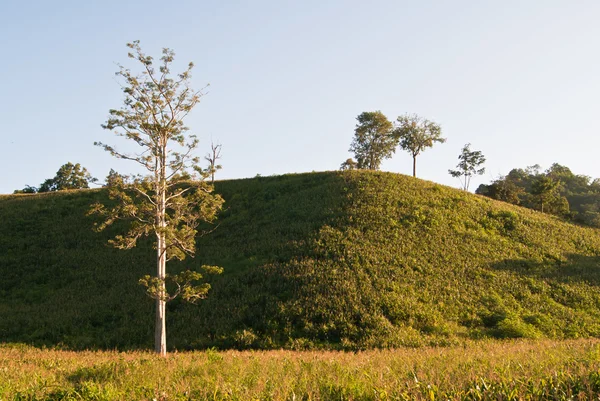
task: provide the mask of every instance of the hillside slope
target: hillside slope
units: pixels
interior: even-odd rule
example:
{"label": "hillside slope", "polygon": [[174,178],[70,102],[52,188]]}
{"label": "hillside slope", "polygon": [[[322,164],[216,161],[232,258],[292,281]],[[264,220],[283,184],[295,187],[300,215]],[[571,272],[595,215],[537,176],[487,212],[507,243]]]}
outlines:
{"label": "hillside slope", "polygon": [[[175,301],[168,305],[168,341],[173,348],[229,347],[254,348],[326,346],[353,349],[371,347],[452,343],[462,338],[501,337],[547,337],[554,338],[600,336],[600,230],[576,226],[542,214],[402,175],[374,172],[327,172],[218,182],[215,189],[226,199],[226,207],[213,234],[198,240],[199,256],[167,267],[172,271],[210,263],[225,267],[225,274],[210,279],[213,287],[208,299],[195,306]],[[131,251],[114,250],[105,243],[120,227],[99,235],[91,230],[93,218],[85,215],[90,204],[107,196],[102,189],[73,192],[0,197],[0,341],[64,346],[70,348],[149,348],[153,337],[153,304],[137,281],[142,275],[154,273],[154,254],[148,241]]]}

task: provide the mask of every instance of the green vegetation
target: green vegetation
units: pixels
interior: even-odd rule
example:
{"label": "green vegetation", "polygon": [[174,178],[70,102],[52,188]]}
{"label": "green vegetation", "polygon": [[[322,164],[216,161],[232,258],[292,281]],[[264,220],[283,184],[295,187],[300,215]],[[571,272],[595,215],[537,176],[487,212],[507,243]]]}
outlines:
{"label": "green vegetation", "polygon": [[[293,175],[215,182],[216,191],[227,201],[212,236],[198,239],[199,256],[172,264],[173,273],[206,265],[224,266],[225,274],[208,278],[212,287],[209,298],[194,306],[175,300],[167,305],[171,347],[178,349],[217,348],[363,349],[377,347],[451,345],[478,338],[561,338],[600,337],[600,268],[600,231],[563,222],[555,217],[402,175],[364,171],[349,171]],[[91,348],[126,349],[151,348],[152,308],[137,280],[152,270],[156,262],[149,242],[142,241],[137,248],[124,252],[110,248],[105,242],[123,229],[117,225],[101,235],[90,230],[94,218],[85,215],[91,203],[108,201],[106,189],[0,197],[1,226],[0,337],[3,341],[81,349]]]}
{"label": "green vegetation", "polygon": [[[355,130],[355,134],[349,150],[355,154],[356,162],[356,168],[360,169],[379,170],[381,164],[383,160],[391,157],[395,150],[397,143],[396,139],[392,136],[393,125],[381,111],[363,112],[356,118],[357,122]],[[347,169],[355,163],[349,159],[341,165],[343,169]]]}
{"label": "green vegetation", "polygon": [[396,123],[397,124],[393,134],[400,148],[410,153],[413,159],[413,177],[416,177],[416,158],[425,150],[432,147],[436,143],[443,143],[447,140],[441,137],[441,129],[440,125],[436,123],[423,118],[415,114],[411,115],[407,114],[397,118]]}
{"label": "green vegetation", "polygon": [[172,354],[165,359],[146,352],[71,352],[37,349],[16,345],[0,346],[0,400],[276,400],[366,401],[385,400],[511,400],[595,400],[600,390],[600,345],[597,340],[555,341],[544,340],[534,342],[528,341],[471,343],[458,347],[387,350],[375,350],[356,353],[301,351],[235,351],[219,352],[213,351]]}
{"label": "green vegetation", "polygon": [[594,227],[600,227],[600,179],[592,180],[589,176],[573,174],[568,167],[555,163],[543,173],[538,165],[531,166],[525,169],[512,169],[509,174],[494,181],[488,185],[481,184],[476,192],[494,199],[500,200],[558,216],[580,223]]}
{"label": "green vegetation", "polygon": [[486,160],[481,151],[470,150],[470,143],[468,143],[462,148],[460,156],[458,156],[459,162],[456,167],[456,170],[449,169],[448,171],[450,175],[460,180],[464,190],[466,191],[469,189],[471,178],[475,175],[481,175],[485,173],[485,167],[482,167]]}
{"label": "green vegetation", "polygon": [[68,162],[60,167],[56,174],[53,178],[45,180],[38,188],[27,185],[21,190],[15,190],[14,193],[16,194],[23,193],[21,194],[38,193],[77,189],[85,189],[89,188],[89,184],[97,181],[97,179],[92,177],[88,171],[78,163],[74,164]]}

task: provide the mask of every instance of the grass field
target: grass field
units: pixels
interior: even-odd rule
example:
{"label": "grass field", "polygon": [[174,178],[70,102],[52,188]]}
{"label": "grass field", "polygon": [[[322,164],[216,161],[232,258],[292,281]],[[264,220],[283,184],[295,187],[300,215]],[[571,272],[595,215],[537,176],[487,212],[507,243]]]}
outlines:
{"label": "grass field", "polygon": [[513,340],[507,341],[489,340],[450,347],[426,347],[418,349],[374,350],[355,353],[328,351],[214,351],[175,353],[164,359],[145,352],[107,352],[43,350],[21,345],[4,345],[0,347],[0,400],[341,400],[598,400],[600,389],[600,340]]}

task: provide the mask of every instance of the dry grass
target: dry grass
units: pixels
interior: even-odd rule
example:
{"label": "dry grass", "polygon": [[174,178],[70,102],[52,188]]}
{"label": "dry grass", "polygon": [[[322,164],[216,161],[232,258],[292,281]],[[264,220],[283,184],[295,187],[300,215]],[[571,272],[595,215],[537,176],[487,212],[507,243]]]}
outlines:
{"label": "dry grass", "polygon": [[421,400],[453,399],[460,400],[579,400],[598,399],[596,392],[600,390],[600,340],[544,341],[495,341],[475,342],[456,347],[384,350],[377,350],[355,353],[334,352],[254,351],[198,352],[171,354],[165,360],[145,352],[76,352],[38,349],[19,345],[5,345],[0,348],[0,400],[90,399],[101,400],[161,399],[169,400]]}

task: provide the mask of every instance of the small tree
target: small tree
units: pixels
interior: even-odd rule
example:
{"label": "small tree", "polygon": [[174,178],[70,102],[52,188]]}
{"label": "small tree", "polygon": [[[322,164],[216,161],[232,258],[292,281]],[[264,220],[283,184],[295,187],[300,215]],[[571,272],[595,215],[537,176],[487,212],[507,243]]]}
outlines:
{"label": "small tree", "polygon": [[79,163],[75,164],[68,162],[59,168],[54,178],[45,180],[39,187],[38,192],[47,192],[64,190],[89,188],[89,184],[97,181],[97,179],[93,178],[86,168],[83,168]]}
{"label": "small tree", "polygon": [[26,185],[23,189],[14,191],[13,194],[33,194],[38,192],[38,188],[28,185]]}
{"label": "small tree", "polygon": [[415,115],[406,115],[397,118],[396,127],[394,131],[394,136],[402,149],[410,153],[413,159],[413,177],[416,177],[416,157],[427,148],[431,148],[436,142],[443,143],[447,140],[441,137],[441,127],[437,124],[433,122]]}
{"label": "small tree", "polygon": [[354,152],[356,161],[356,168],[363,169],[378,170],[383,160],[390,157],[394,153],[396,142],[392,135],[393,125],[381,111],[363,112],[356,118],[358,122],[355,129],[355,135],[350,147],[349,151]]}
{"label": "small tree", "polygon": [[[115,237],[110,243],[118,248],[127,249],[135,247],[139,238],[145,236],[153,236],[157,257],[157,274],[154,278],[148,275],[139,280],[146,287],[148,295],[156,300],[155,350],[159,355],[166,355],[166,302],[180,295],[185,301],[194,302],[205,297],[210,287],[207,283],[196,286],[194,282],[202,278],[201,274],[190,270],[175,275],[167,275],[166,270],[167,261],[174,259],[183,260],[187,255],[194,256],[196,249],[196,235],[208,232],[200,230],[199,225],[204,222],[213,222],[224,201],[204,179],[210,175],[208,171],[196,168],[196,181],[184,181],[191,176],[187,172],[191,166],[197,166],[199,158],[192,156],[198,144],[197,137],[187,134],[188,129],[182,121],[200,100],[202,92],[191,89],[189,82],[193,66],[191,62],[187,69],[173,78],[170,69],[175,53],[169,49],[163,49],[160,66],[155,70],[153,58],[144,54],[139,45],[139,41],[127,44],[131,51],[128,56],[141,64],[142,74],[136,75],[122,65],[117,73],[123,80],[124,104],[122,108],[109,110],[110,116],[103,127],[139,145],[142,151],[135,154],[120,153],[115,147],[98,142],[96,144],[116,157],[136,162],[148,172],[148,176],[138,176],[125,180],[114,180],[114,186],[109,187],[109,197],[115,201],[110,208],[96,203],[89,213],[98,213],[106,219],[95,227],[100,231],[120,219],[132,222],[127,233]],[[202,266],[208,272],[219,273],[222,269],[214,266]],[[167,291],[166,283],[173,287],[174,291]]]}
{"label": "small tree", "polygon": [[115,187],[124,185],[124,184],[127,179],[127,177],[121,174],[120,174],[113,169],[111,168],[105,180],[105,184],[104,187]]}
{"label": "small tree", "polygon": [[458,156],[459,162],[457,165],[457,170],[448,170],[449,174],[454,177],[459,178],[461,181],[464,190],[467,191],[469,187],[471,178],[474,175],[481,175],[485,173],[485,168],[481,167],[485,162],[486,160],[481,151],[470,151],[470,142],[463,147],[460,155]]}
{"label": "small tree", "polygon": [[341,164],[340,169],[341,170],[343,171],[348,170],[355,170],[357,165],[357,163],[351,158],[349,158]]}
{"label": "small tree", "polygon": [[210,172],[211,176],[211,183],[214,183],[214,176],[216,171],[222,168],[222,165],[217,164],[217,160],[221,158],[221,154],[222,146],[221,144],[214,144],[211,140],[211,151],[204,157],[209,163],[208,171]]}

